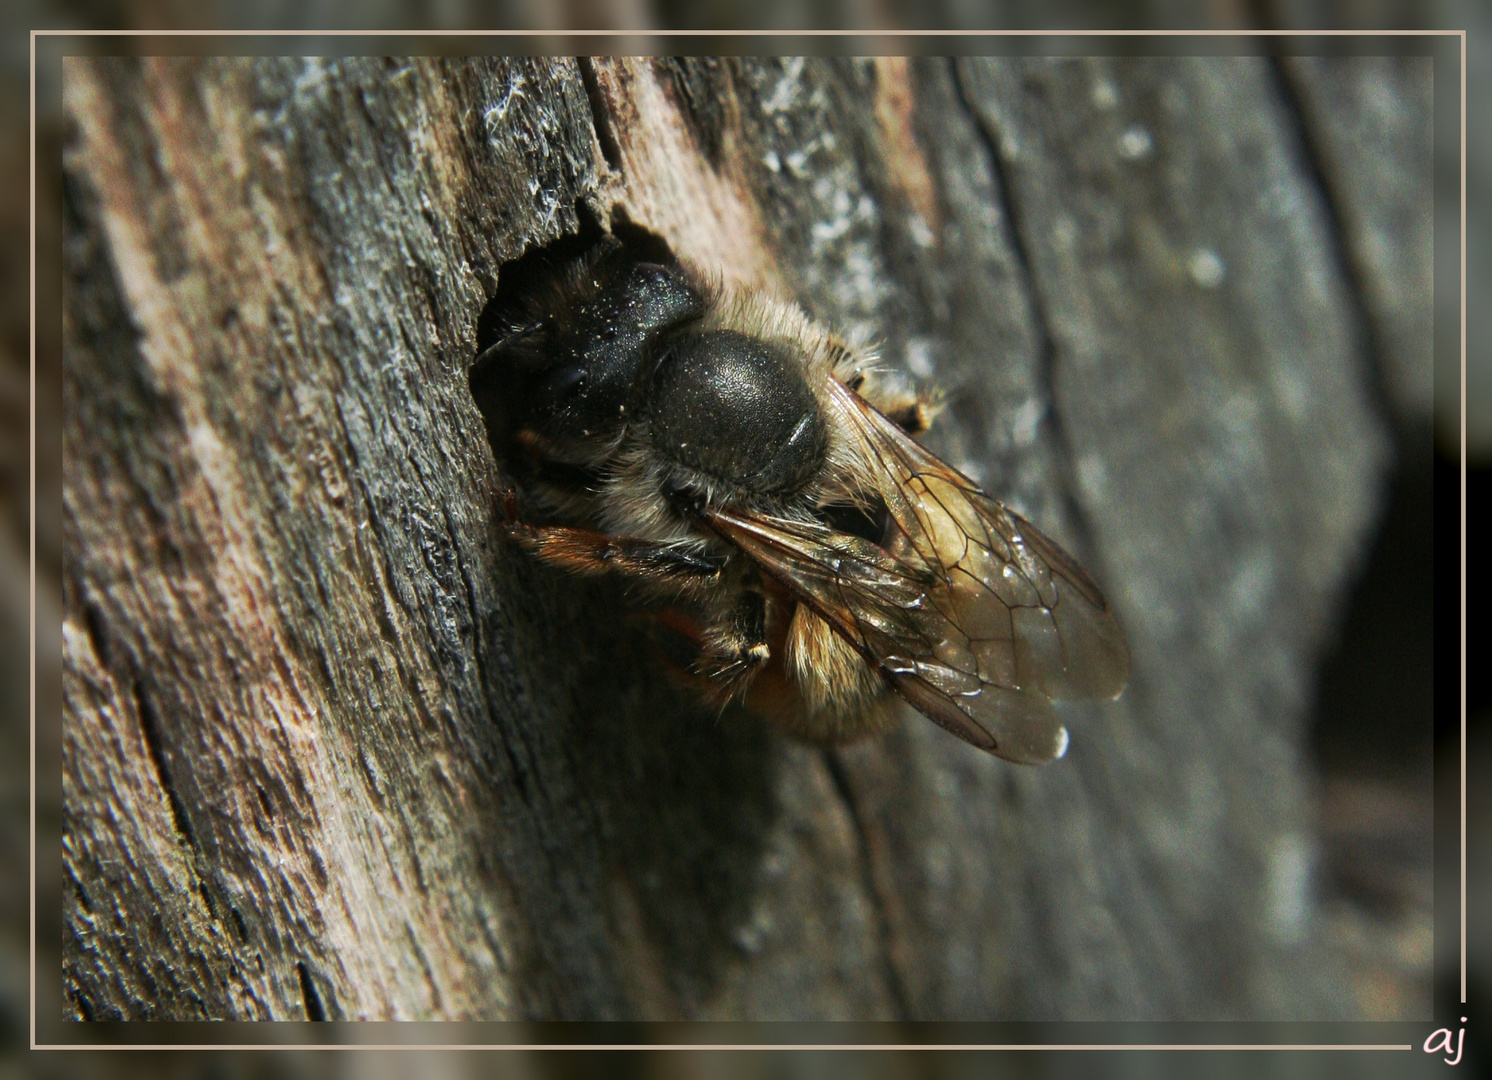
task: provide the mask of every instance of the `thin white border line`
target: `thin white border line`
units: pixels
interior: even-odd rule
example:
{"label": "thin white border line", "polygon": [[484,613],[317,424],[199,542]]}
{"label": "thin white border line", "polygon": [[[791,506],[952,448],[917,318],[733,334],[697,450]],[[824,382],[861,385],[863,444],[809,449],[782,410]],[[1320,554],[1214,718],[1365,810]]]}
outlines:
{"label": "thin white border line", "polygon": [[[91,1047],[66,1044],[40,1046],[36,1040],[36,371],[36,41],[38,37],[618,37],[866,37],[870,38],[975,37],[1456,37],[1460,38],[1460,522],[1461,526],[1460,757],[1460,1003],[1466,1005],[1467,995],[1466,662],[1466,259],[1466,153],[1467,31],[1430,29],[1378,30],[1350,29],[1304,30],[1265,29],[1173,30],[792,30],[465,30],[461,29],[214,31],[169,29],[33,29],[30,33],[30,326],[29,611],[31,634],[29,654],[30,744],[30,1044],[33,1049],[74,1049]],[[1139,1046],[1129,1044],[1084,1046],[1039,1044],[1002,1047],[1018,1049],[1413,1049],[1407,1044],[1356,1045],[1256,1044]],[[180,1048],[248,1049],[262,1044],[180,1044]],[[384,1044],[310,1044],[273,1047],[382,1048]],[[513,1049],[552,1048],[552,1044],[512,1044]],[[967,1049],[1000,1048],[1002,1044],[962,1046]],[[410,1048],[405,1044],[386,1044],[389,1049]],[[498,1048],[509,1044],[491,1044],[472,1048]],[[657,1044],[654,1048],[673,1048],[673,1044]],[[702,1044],[699,1049],[725,1048]],[[441,1043],[425,1048],[450,1048]]]}
{"label": "thin white border line", "polygon": [[1024,1051],[1059,1050],[1096,1051],[1234,1051],[1377,1050],[1414,1051],[1414,1044],[1081,1044],[1058,1045],[1038,1044],[894,1044],[726,1043],[722,1044],[664,1043],[489,1044],[351,1043],[338,1042],[301,1044],[213,1043],[183,1044],[48,1044],[32,1047],[41,1050],[260,1050],[402,1050],[409,1051],[465,1049],[488,1050],[893,1050],[1001,1050]]}
{"label": "thin white border line", "polygon": [[1466,648],[1467,600],[1467,542],[1466,538],[1467,506],[1466,376],[1467,336],[1466,320],[1467,304],[1467,195],[1466,172],[1467,135],[1466,121],[1467,73],[1466,33],[1462,30],[1460,50],[1461,121],[1460,126],[1460,210],[1461,222],[1460,267],[1460,515],[1461,538],[1460,571],[1460,841],[1460,1001],[1464,1007],[1467,999],[1467,770],[1467,652]]}
{"label": "thin white border line", "polygon": [[31,715],[29,754],[31,780],[29,865],[30,879],[30,1042],[36,1046],[37,999],[36,986],[36,933],[37,877],[36,873],[37,795],[36,771],[37,757],[36,721],[37,669],[36,646],[38,631],[36,619],[37,581],[36,570],[36,430],[37,230],[36,180],[37,174],[36,137],[36,31],[32,32],[30,43],[30,224],[29,237],[30,283],[29,439],[30,449],[29,482],[29,619],[30,631],[29,664],[29,700]]}
{"label": "thin white border line", "polygon": [[1357,36],[1375,37],[1462,36],[1464,45],[1465,31],[1428,29],[1380,30],[1336,29],[1332,30],[1235,29],[1227,30],[1033,30],[1029,29],[905,30],[878,29],[760,30],[734,30],[612,29],[581,30],[533,29],[505,30],[444,29],[250,30],[119,29],[47,29],[31,31],[36,36],[204,37],[674,37],[716,38],[721,37],[856,37],[879,38],[963,37],[1218,37],[1288,37]]}

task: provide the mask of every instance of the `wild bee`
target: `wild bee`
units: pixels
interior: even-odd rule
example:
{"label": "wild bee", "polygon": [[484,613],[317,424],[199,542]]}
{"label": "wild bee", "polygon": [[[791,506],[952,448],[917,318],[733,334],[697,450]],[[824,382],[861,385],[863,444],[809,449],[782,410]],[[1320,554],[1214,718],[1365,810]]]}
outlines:
{"label": "wild bee", "polygon": [[886,730],[898,696],[956,736],[1012,762],[1045,763],[1064,755],[1069,737],[1051,705],[1053,700],[1114,698],[1128,681],[1126,640],[1101,592],[1080,566],[1040,531],[915,441],[930,417],[926,401],[891,390],[868,354],[816,325],[792,304],[726,287],[667,255],[647,256],[609,237],[591,251],[513,290],[471,372],[474,394],[521,484],[555,525],[521,520],[515,496],[505,499],[505,532],[536,557],[577,574],[621,574],[655,607],[657,620],[688,642],[692,679],[716,703],[737,699],[799,738],[831,744]]}

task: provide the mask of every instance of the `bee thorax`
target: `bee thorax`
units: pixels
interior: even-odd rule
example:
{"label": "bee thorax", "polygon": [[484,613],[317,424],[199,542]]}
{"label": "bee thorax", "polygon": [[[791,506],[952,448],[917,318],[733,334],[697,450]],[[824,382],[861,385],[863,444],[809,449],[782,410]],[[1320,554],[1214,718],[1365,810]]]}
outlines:
{"label": "bee thorax", "polygon": [[786,347],[727,330],[680,334],[671,342],[651,381],[648,402],[649,435],[656,450],[667,458],[721,482],[736,485],[751,493],[792,492],[821,471],[829,441],[818,403],[799,366],[784,354]]}

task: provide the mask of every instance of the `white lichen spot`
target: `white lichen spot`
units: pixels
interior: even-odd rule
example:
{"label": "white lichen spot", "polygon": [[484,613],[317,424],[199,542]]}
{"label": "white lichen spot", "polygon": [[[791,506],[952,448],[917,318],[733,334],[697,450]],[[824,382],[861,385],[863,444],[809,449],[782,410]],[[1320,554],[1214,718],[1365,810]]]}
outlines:
{"label": "white lichen spot", "polygon": [[757,907],[753,912],[749,921],[736,929],[733,935],[733,942],[740,951],[749,956],[759,953],[776,925],[770,910],[764,907]]}
{"label": "white lichen spot", "polygon": [[1077,464],[1078,479],[1084,491],[1092,495],[1101,495],[1108,487],[1108,475],[1106,462],[1096,454],[1082,455]]}
{"label": "white lichen spot", "polygon": [[1273,560],[1267,550],[1259,549],[1238,566],[1228,586],[1228,606],[1235,622],[1243,622],[1251,620],[1267,609],[1272,594],[1275,575]]}
{"label": "white lichen spot", "polygon": [[768,150],[763,157],[763,163],[771,172],[776,173],[780,172],[782,165],[780,158],[775,151]]}
{"label": "white lichen spot", "polygon": [[842,183],[843,176],[837,172],[832,175],[822,175],[814,181],[813,189],[814,197],[820,202],[828,205],[835,214],[847,213],[849,208],[849,196]]}
{"label": "white lichen spot", "polygon": [[1120,156],[1127,160],[1139,160],[1148,156],[1153,151],[1153,141],[1151,135],[1143,125],[1135,124],[1126,129],[1120,136],[1118,142],[1118,149]]}
{"label": "white lichen spot", "polygon": [[762,101],[762,108],[765,113],[772,114],[789,110],[794,106],[805,61],[803,57],[794,57],[785,62],[783,74],[774,86],[771,93]]}
{"label": "white lichen spot", "polygon": [[933,349],[932,344],[928,339],[919,337],[911,339],[907,342],[905,356],[907,369],[918,378],[928,378],[933,374],[935,367],[933,360]]}
{"label": "white lichen spot", "polygon": [[782,851],[773,848],[766,853],[761,864],[761,870],[765,878],[772,880],[783,878],[788,869],[788,859]]}
{"label": "white lichen spot", "polygon": [[491,106],[484,114],[483,118],[490,135],[504,119],[515,101],[525,97],[523,90],[526,81],[522,73],[514,73],[510,78],[503,98]]}
{"label": "white lichen spot", "polygon": [[1022,403],[1013,416],[1011,430],[1013,444],[1018,447],[1030,446],[1035,442],[1041,419],[1045,411],[1043,402],[1039,398],[1033,397]]}
{"label": "white lichen spot", "polygon": [[856,334],[864,335],[860,340],[868,340],[874,337],[874,322],[852,314],[858,312],[871,317],[883,308],[885,301],[884,268],[868,244],[861,242],[850,246],[842,255],[841,270],[831,288],[831,292],[840,302],[845,315],[842,325],[853,341]]}
{"label": "white lichen spot", "polygon": [[297,95],[318,93],[326,85],[329,73],[326,61],[321,58],[313,57],[307,59],[302,70],[297,76],[294,83],[294,91]]}
{"label": "white lichen spot", "polygon": [[934,245],[936,239],[932,230],[920,214],[912,213],[908,219],[908,228],[914,242],[920,247],[925,249],[930,248]]}
{"label": "white lichen spot", "polygon": [[848,216],[842,216],[828,221],[816,222],[811,226],[811,238],[816,252],[823,246],[844,235],[848,230],[851,223]]}
{"label": "white lichen spot", "polygon": [[1308,843],[1298,834],[1293,832],[1282,835],[1269,850],[1266,874],[1266,897],[1268,926],[1274,937],[1281,942],[1302,941],[1307,929],[1310,907],[1311,855]]}
{"label": "white lichen spot", "polygon": [[1288,363],[1277,364],[1272,373],[1270,381],[1276,398],[1290,418],[1295,421],[1303,420],[1307,409],[1309,397],[1307,386]]}
{"label": "white lichen spot", "polygon": [[1059,250],[1065,252],[1071,251],[1075,247],[1078,234],[1078,226],[1076,222],[1069,214],[1060,213],[1053,219],[1052,230],[1052,240],[1055,247]]}
{"label": "white lichen spot", "polygon": [[1112,109],[1118,104],[1119,98],[1118,90],[1113,81],[1107,78],[1102,78],[1095,82],[1092,88],[1091,95],[1092,104],[1099,110],[1107,111]]}
{"label": "white lichen spot", "polygon": [[1194,283],[1205,289],[1215,289],[1223,283],[1226,275],[1226,267],[1220,256],[1209,248],[1199,248],[1192,255],[1188,263],[1188,271]]}

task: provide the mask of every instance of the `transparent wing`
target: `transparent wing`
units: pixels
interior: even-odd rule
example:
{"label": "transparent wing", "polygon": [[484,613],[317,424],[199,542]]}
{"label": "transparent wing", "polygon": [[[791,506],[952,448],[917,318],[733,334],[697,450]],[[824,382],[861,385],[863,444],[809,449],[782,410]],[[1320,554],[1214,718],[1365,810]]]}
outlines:
{"label": "transparent wing", "polygon": [[1051,540],[922,447],[847,388],[834,381],[829,398],[854,436],[897,529],[885,548],[819,524],[716,512],[707,515],[713,527],[796,593],[860,651],[911,704],[952,733],[999,756],[1024,763],[1044,763],[1063,755],[1068,735],[1049,703],[1054,700],[1115,697],[1128,681],[1129,661],[1125,639],[1100,591],[1084,571]]}

